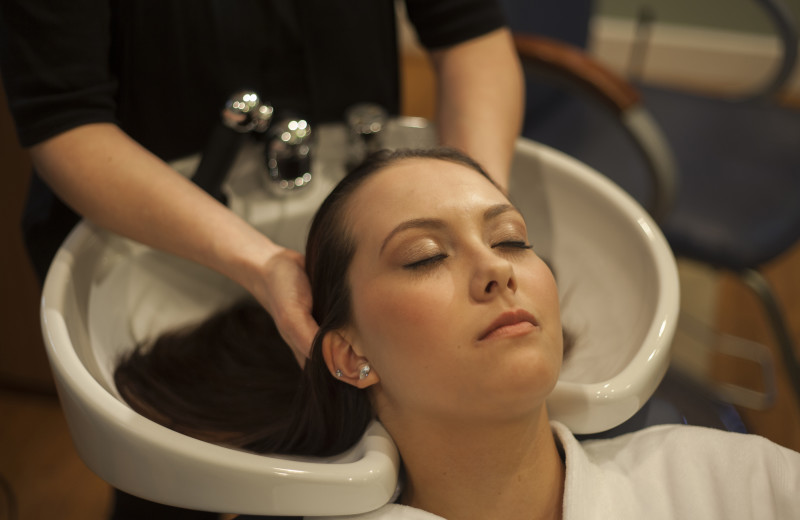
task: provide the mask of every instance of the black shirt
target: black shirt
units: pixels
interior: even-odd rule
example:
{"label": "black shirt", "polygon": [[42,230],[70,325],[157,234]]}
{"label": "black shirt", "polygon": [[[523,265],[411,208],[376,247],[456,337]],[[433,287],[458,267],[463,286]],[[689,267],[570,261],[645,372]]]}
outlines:
{"label": "black shirt", "polygon": [[[115,122],[149,150],[168,160],[200,150],[226,99],[236,90],[252,88],[279,110],[284,108],[316,122],[338,120],[350,104],[374,100],[396,114],[399,96],[394,2],[390,0],[110,0],[71,0],[67,2],[23,0],[3,3],[0,31],[0,68],[21,143],[26,147],[87,122]],[[424,45],[432,49],[456,44],[501,26],[503,22],[499,9],[492,0],[407,0],[408,14]]]}
{"label": "black shirt", "polygon": [[[66,1],[20,0],[0,2],[0,70],[21,144],[27,147],[80,125],[99,122],[115,123],[161,159],[170,160],[202,151],[229,95],[244,88],[252,89],[277,109],[293,112],[313,122],[338,121],[348,107],[357,102],[377,102],[395,114],[399,109],[399,73],[394,0],[72,0]],[[430,49],[448,47],[503,26],[503,17],[495,0],[406,0],[407,12],[423,44]],[[25,239],[37,270],[42,275],[61,240],[78,219],[34,175],[24,221]]]}

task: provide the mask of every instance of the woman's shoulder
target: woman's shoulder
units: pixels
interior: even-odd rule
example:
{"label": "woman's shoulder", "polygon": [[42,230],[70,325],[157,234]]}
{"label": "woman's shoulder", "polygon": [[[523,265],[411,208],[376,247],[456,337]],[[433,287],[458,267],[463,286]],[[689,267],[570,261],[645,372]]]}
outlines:
{"label": "woman's shoulder", "polygon": [[591,495],[594,504],[603,503],[613,516],[633,518],[645,511],[659,511],[663,518],[697,517],[714,518],[748,518],[753,504],[761,504],[762,514],[758,518],[783,518],[788,511],[796,511],[799,502],[795,491],[800,488],[800,454],[758,436],[683,425],[656,426],[610,439],[584,441],[579,443],[563,425],[554,425],[554,431],[565,449],[567,461],[567,495],[579,507],[583,496]]}
{"label": "woman's shoulder", "polygon": [[800,453],[783,447],[761,436],[731,432],[705,427],[677,424],[654,426],[606,440],[591,440],[582,442],[584,450],[600,459],[625,457],[628,452],[638,460],[644,455],[656,456],[660,452],[672,459],[682,456],[710,460],[720,456],[727,462],[731,462],[731,454],[745,449],[743,456],[735,459],[744,460],[746,454],[754,458],[772,455],[796,462],[800,459]]}
{"label": "woman's shoulder", "polygon": [[695,468],[703,467],[711,471],[724,471],[743,470],[768,473],[792,474],[795,478],[800,479],[800,453],[781,446],[761,436],[724,431],[710,428],[686,425],[658,425],[610,439],[582,441],[581,448],[593,464],[611,468],[615,467],[632,471],[642,468],[668,470],[673,467],[691,464]]}
{"label": "woman's shoulder", "polygon": [[443,520],[442,517],[433,514],[420,509],[415,508],[398,504],[388,504],[374,511],[358,515],[330,517],[319,518],[314,516],[315,520]]}

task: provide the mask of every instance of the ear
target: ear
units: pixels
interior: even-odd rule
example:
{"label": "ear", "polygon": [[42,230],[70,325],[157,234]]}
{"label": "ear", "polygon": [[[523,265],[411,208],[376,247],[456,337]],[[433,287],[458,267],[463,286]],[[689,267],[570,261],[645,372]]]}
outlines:
{"label": "ear", "polygon": [[[363,389],[378,383],[380,379],[374,369],[370,367],[369,375],[364,379],[359,378],[362,367],[368,364],[368,360],[356,350],[342,332],[337,330],[326,333],[322,341],[322,354],[329,371],[336,378],[355,387]],[[337,375],[337,370],[341,371],[341,375]]]}

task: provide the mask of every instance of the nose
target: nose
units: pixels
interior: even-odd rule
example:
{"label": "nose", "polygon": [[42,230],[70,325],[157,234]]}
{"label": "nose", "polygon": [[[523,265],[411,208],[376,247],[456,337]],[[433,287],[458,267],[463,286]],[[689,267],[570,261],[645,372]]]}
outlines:
{"label": "nose", "polygon": [[493,249],[488,249],[476,259],[475,270],[470,288],[473,298],[477,301],[487,301],[504,294],[516,294],[517,282],[513,264],[507,259],[500,256]]}

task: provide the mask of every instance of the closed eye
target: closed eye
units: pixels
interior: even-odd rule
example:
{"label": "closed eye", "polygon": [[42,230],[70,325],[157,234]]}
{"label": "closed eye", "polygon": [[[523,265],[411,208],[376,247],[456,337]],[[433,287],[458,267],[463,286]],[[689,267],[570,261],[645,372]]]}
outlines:
{"label": "closed eye", "polygon": [[497,248],[520,249],[529,250],[533,248],[533,246],[524,241],[504,241],[491,245],[492,249]]}
{"label": "closed eye", "polygon": [[424,268],[432,266],[446,259],[449,255],[442,253],[418,261],[412,262],[408,264],[403,265],[403,268],[411,270]]}

